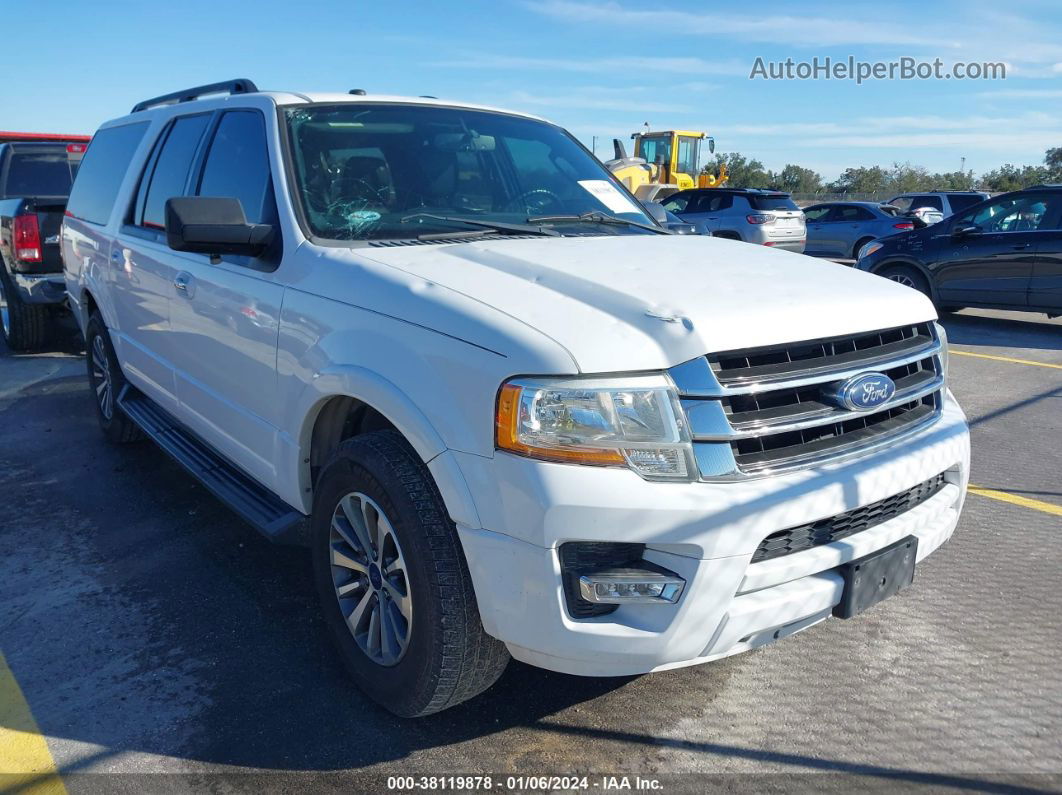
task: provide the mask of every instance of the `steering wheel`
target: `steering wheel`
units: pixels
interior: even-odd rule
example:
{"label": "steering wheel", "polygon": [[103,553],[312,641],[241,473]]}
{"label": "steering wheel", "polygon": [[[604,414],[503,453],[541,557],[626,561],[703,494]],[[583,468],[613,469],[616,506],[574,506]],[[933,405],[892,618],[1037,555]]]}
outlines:
{"label": "steering wheel", "polygon": [[543,188],[539,188],[526,191],[513,198],[505,207],[519,209],[519,205],[523,204],[523,209],[527,211],[529,215],[539,215],[548,214],[548,210],[563,211],[563,204],[560,198],[552,191]]}

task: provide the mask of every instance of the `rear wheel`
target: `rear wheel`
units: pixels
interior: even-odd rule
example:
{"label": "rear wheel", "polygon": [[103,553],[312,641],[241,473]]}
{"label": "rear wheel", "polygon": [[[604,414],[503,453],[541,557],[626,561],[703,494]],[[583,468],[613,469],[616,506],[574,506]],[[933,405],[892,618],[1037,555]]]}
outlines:
{"label": "rear wheel", "polygon": [[139,427],[124,414],[117,403],[117,399],[126,382],[120,367],[107,330],[100,315],[94,311],[86,327],[86,358],[88,378],[100,427],[106,437],[112,442],[121,444],[143,439],[143,434]]}
{"label": "rear wheel", "polygon": [[0,263],[0,330],[8,347],[14,351],[27,351],[39,349],[47,342],[50,317],[50,307],[46,305],[24,303],[2,261]]}
{"label": "rear wheel", "polygon": [[364,693],[398,716],[413,717],[434,713],[474,697],[495,683],[510,658],[504,645],[484,632],[470,577],[455,527],[426,466],[397,432],[386,429],[365,434],[342,443],[319,477],[311,520],[314,575],[326,622],[348,671]]}
{"label": "rear wheel", "polygon": [[932,299],[931,289],[928,280],[917,269],[904,265],[895,265],[886,267],[876,272],[878,275],[921,292]]}

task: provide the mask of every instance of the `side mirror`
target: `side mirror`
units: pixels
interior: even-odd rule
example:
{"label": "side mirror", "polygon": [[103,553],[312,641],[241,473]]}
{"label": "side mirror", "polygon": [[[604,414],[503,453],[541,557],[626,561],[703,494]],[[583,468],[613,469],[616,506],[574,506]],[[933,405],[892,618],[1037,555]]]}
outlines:
{"label": "side mirror", "polygon": [[974,236],[981,234],[982,232],[981,228],[977,225],[965,223],[959,223],[952,230],[952,236],[955,238],[960,238]]}
{"label": "side mirror", "polygon": [[643,206],[649,215],[659,224],[666,226],[668,222],[667,211],[661,203],[652,201],[643,201]]}
{"label": "side mirror", "polygon": [[[679,234],[683,235],[692,234],[697,234],[697,227],[693,224],[682,222],[669,222],[667,225],[667,229],[673,234]],[[710,232],[704,233],[710,235]]]}
{"label": "side mirror", "polygon": [[259,256],[265,251],[273,237],[273,226],[247,223],[240,200],[233,198],[199,197],[177,197],[166,200],[165,209],[165,228],[168,246],[173,250],[208,254],[214,256],[225,254]]}

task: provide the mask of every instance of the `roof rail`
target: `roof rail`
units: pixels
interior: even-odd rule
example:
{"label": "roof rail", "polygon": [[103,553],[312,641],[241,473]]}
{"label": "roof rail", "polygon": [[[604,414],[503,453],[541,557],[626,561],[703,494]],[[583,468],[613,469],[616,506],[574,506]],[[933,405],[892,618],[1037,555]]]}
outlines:
{"label": "roof rail", "polygon": [[160,96],[137,103],[132,109],[133,114],[153,107],[192,101],[206,95],[223,93],[232,94],[251,93],[259,91],[257,87],[250,79],[241,78],[190,88]]}
{"label": "roof rail", "polygon": [[1029,186],[1023,190],[1050,188],[1058,188],[1062,187],[1062,184],[1058,183],[1043,183]]}

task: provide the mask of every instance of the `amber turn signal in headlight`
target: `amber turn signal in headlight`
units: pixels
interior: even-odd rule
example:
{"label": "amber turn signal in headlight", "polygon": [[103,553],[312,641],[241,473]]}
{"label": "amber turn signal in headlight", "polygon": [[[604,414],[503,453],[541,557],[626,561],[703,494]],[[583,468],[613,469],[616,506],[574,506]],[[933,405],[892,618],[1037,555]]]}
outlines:
{"label": "amber turn signal in headlight", "polygon": [[568,379],[553,381],[522,379],[504,384],[499,392],[496,421],[496,444],[499,449],[538,459],[581,464],[627,466],[648,479],[689,479],[690,444],[674,389],[663,376],[640,376],[627,379]]}

